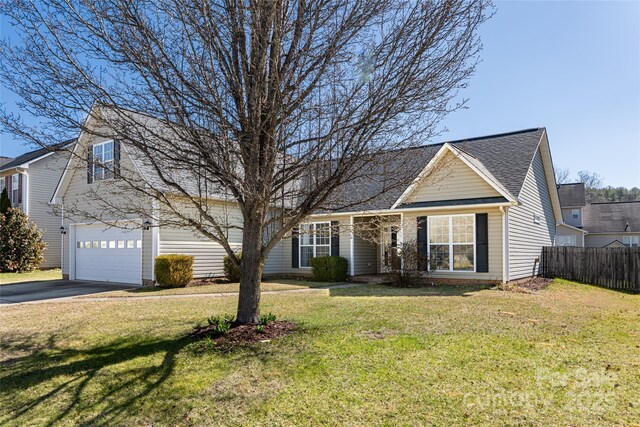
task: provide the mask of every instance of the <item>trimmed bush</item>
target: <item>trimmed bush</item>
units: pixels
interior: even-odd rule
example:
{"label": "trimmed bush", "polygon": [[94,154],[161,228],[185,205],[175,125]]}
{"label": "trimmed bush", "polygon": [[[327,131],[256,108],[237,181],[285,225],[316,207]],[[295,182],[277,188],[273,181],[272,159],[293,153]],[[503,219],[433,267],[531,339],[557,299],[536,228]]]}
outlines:
{"label": "trimmed bush", "polygon": [[347,277],[348,262],[346,258],[335,256],[325,256],[321,257],[316,257],[311,259],[312,272],[315,280],[328,282],[333,281],[345,281]]}
{"label": "trimmed bush", "polygon": [[[223,262],[224,273],[228,281],[234,283],[240,281],[240,272],[234,265],[231,260],[230,256],[225,256]],[[236,256],[240,261],[242,257],[242,253],[237,253]]]}
{"label": "trimmed bush", "polygon": [[167,254],[165,255],[160,255],[155,258],[155,270],[156,280],[159,286],[164,287],[185,287],[193,278],[193,270],[194,256],[179,254]]}
{"label": "trimmed bush", "polygon": [[5,213],[0,214],[0,272],[14,272],[19,273],[33,271],[44,259],[43,253],[47,245],[42,240],[42,234],[35,224],[29,222],[27,215],[19,209],[9,208]]}

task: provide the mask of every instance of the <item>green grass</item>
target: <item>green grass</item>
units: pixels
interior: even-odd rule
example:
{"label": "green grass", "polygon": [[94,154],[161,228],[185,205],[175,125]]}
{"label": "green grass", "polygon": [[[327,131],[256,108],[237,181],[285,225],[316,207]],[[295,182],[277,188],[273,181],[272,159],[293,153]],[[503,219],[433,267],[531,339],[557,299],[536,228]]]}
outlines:
{"label": "green grass", "polygon": [[4,285],[24,282],[35,281],[58,280],[62,279],[61,269],[50,269],[48,270],[37,270],[32,272],[22,273],[0,273],[0,285]]}
{"label": "green grass", "polygon": [[0,310],[0,408],[0,425],[310,425],[621,425],[640,424],[640,296],[561,281],[534,295],[468,287],[443,287],[402,290],[378,285],[262,296],[262,310],[299,323],[299,330],[289,337],[223,353],[208,341],[194,342],[184,336],[196,322],[203,322],[207,316],[235,312],[236,296],[226,298],[89,301],[6,306]]}
{"label": "green grass", "polygon": [[[124,297],[142,297],[155,296],[178,295],[208,294],[217,293],[239,293],[239,283],[221,283],[219,284],[212,284],[192,286],[181,288],[163,288],[152,286],[143,287],[125,290],[100,293],[98,297],[102,298],[107,297],[115,298]],[[268,281],[262,283],[262,291],[274,291],[289,290],[313,288],[331,286],[341,284],[337,282],[323,282],[307,281],[285,280],[280,280],[276,281]],[[80,298],[93,298],[97,295],[88,295]]]}

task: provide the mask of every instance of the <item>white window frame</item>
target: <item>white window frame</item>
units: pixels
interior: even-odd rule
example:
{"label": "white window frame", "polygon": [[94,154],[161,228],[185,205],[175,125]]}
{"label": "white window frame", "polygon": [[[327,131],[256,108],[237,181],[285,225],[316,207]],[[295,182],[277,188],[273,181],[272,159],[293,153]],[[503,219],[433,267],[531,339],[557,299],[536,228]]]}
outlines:
{"label": "white window frame", "polygon": [[[556,235],[556,246],[569,247],[576,247],[577,245],[577,236],[575,235]],[[561,244],[557,241],[560,239],[565,240],[572,240],[572,244],[568,244],[564,243],[565,244]]]}
{"label": "white window frame", "polygon": [[20,184],[19,186],[20,179],[20,175],[21,174],[18,173],[11,175],[11,194],[9,195],[11,203],[13,207],[17,206],[20,196],[19,194],[20,190]]}
{"label": "white window frame", "polygon": [[580,210],[575,208],[571,210],[572,219],[579,219],[580,217]]}
{"label": "white window frame", "polygon": [[[115,143],[112,139],[91,145],[92,160],[92,174],[93,182],[100,181],[108,179],[113,179],[114,175],[115,153]],[[111,160],[105,162],[103,159],[104,153],[104,147],[109,144],[111,144],[112,157]],[[97,157],[95,153],[97,147],[102,147],[101,152],[102,153],[100,158]],[[108,169],[112,175],[108,177],[104,176]],[[97,172],[98,168],[100,168],[101,173],[100,176]]]}
{"label": "white window frame", "polygon": [[[321,221],[319,222],[311,222],[303,223],[299,224],[298,230],[302,229],[309,230],[314,230],[310,233],[312,244],[302,244],[302,238],[299,236],[303,233],[299,233],[298,238],[298,267],[308,269],[312,268],[310,264],[307,266],[302,266],[302,247],[313,247],[313,255],[311,259],[316,257],[317,253],[317,247],[329,247],[329,255],[331,255],[331,221]],[[329,244],[316,244],[316,229],[317,225],[327,225],[329,232]]]}
{"label": "white window frame", "polygon": [[[429,271],[440,272],[471,273],[477,273],[477,255],[476,232],[476,226],[475,213],[473,214],[436,215],[431,215],[427,216],[427,236],[428,260],[429,258],[428,267]],[[453,249],[454,245],[469,245],[469,243],[453,243],[453,217],[472,217],[473,231],[473,271],[469,270],[458,270],[454,269]],[[430,225],[432,218],[442,218],[447,216],[449,219],[449,240],[448,244],[449,246],[449,269],[445,270],[437,269],[431,270],[431,266],[430,257],[431,253],[430,232]],[[437,242],[434,246],[438,246]]]}
{"label": "white window frame", "polygon": [[623,236],[623,243],[625,246],[632,247],[639,247],[640,245],[640,236]]}

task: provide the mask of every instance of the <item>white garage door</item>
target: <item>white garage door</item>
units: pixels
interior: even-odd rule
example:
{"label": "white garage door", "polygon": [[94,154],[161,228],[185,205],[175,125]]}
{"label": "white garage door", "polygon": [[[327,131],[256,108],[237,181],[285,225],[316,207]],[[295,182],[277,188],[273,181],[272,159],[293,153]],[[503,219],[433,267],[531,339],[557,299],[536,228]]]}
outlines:
{"label": "white garage door", "polygon": [[142,241],[141,230],[124,230],[120,228],[106,228],[104,224],[96,224],[92,225],[76,225],[75,259],[76,279],[81,280],[106,281],[121,283],[139,284],[141,280]]}

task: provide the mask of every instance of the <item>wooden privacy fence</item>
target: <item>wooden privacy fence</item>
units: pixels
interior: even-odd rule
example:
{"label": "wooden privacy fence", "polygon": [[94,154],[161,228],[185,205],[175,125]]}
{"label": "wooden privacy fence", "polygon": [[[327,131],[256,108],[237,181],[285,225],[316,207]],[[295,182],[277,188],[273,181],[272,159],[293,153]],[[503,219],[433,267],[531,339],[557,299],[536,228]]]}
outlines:
{"label": "wooden privacy fence", "polygon": [[640,248],[636,247],[616,248],[590,248],[554,246],[543,248],[541,266],[543,275],[548,278],[553,278],[557,277],[572,280],[603,286],[608,288],[636,292],[640,292]]}

